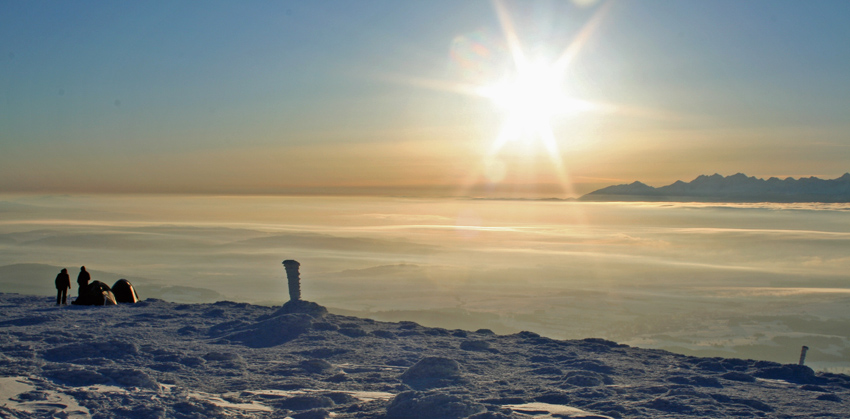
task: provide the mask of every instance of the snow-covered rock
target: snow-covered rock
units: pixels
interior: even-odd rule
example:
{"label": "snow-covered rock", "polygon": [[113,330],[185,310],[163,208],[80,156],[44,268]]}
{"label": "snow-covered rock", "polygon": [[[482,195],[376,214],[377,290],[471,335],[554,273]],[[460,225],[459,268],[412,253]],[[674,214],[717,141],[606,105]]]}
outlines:
{"label": "snow-covered rock", "polygon": [[150,299],[132,305],[55,307],[51,298],[0,293],[0,418],[177,418],[222,417],[257,418],[459,418],[482,419],[557,418],[724,418],[729,417],[850,418],[850,376],[813,372],[809,367],[751,360],[689,357],[662,351],[635,348],[600,339],[561,341],[526,332],[509,335],[423,327],[411,322],[389,323],[312,311],[314,315],[240,303],[179,304]]}

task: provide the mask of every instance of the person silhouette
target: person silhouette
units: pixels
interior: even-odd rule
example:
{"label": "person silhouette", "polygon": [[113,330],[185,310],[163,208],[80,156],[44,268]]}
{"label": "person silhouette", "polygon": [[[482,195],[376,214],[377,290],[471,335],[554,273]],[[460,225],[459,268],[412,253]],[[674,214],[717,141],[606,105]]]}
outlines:
{"label": "person silhouette", "polygon": [[56,305],[67,305],[67,292],[71,287],[69,274],[67,273],[67,269],[63,268],[57,276],[55,280],[55,284],[58,292]]}
{"label": "person silhouette", "polygon": [[85,266],[82,266],[79,274],[77,280],[79,288],[78,291],[78,296],[82,295],[82,293],[88,285],[91,278],[89,272],[87,272]]}

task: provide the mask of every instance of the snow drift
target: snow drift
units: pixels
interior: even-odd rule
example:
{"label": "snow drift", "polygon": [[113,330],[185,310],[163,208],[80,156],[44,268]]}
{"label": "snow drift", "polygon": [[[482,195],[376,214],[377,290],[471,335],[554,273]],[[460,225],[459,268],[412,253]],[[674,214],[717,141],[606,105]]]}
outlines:
{"label": "snow drift", "polygon": [[0,417],[155,418],[239,417],[244,418],[547,418],[721,418],[729,417],[850,418],[850,376],[814,372],[807,367],[752,360],[690,357],[662,351],[635,348],[600,339],[558,341],[529,332],[498,336],[488,330],[468,331],[424,327],[412,322],[391,323],[329,314],[308,302],[284,309],[229,302],[209,304],[175,304],[153,299],[127,305],[55,307],[51,298],[0,293]]}

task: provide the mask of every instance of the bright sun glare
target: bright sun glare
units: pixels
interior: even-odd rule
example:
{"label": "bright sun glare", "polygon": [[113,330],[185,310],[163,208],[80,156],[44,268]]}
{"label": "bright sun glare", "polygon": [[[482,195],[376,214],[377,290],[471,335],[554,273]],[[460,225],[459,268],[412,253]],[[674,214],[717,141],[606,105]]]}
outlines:
{"label": "bright sun glare", "polygon": [[556,60],[544,61],[530,59],[518,37],[509,13],[500,2],[494,2],[513,63],[512,75],[496,83],[479,86],[474,90],[476,94],[491,100],[504,115],[503,125],[484,162],[482,173],[492,182],[497,182],[505,176],[498,170],[496,176],[490,176],[491,167],[502,167],[497,156],[509,142],[518,142],[528,145],[542,145],[553,167],[564,192],[571,194],[572,188],[553,127],[556,117],[567,116],[594,109],[596,105],[570,96],[567,92],[571,86],[566,85],[569,65],[600,21],[605,8],[600,8]]}
{"label": "bright sun glare", "polygon": [[482,96],[488,98],[505,114],[504,129],[509,140],[523,138],[529,140],[549,130],[553,118],[559,115],[566,115],[590,109],[590,104],[570,97],[564,94],[564,75],[555,65],[541,63],[524,65],[517,69],[517,73],[513,78],[505,80],[493,85],[480,87],[477,92]]}
{"label": "bright sun glare", "polygon": [[[502,126],[486,155],[478,172],[471,174],[464,188],[476,183],[481,174],[491,183],[497,183],[505,179],[503,160],[507,144],[512,142],[524,145],[523,149],[530,153],[536,153],[540,145],[548,157],[564,192],[572,195],[572,186],[564,166],[563,157],[553,127],[560,117],[568,117],[582,112],[596,110],[599,105],[570,96],[569,92],[573,87],[568,79],[569,65],[599,23],[608,3],[600,7],[556,59],[547,61],[528,57],[525,47],[520,41],[510,16],[503,4],[497,0],[494,5],[500,21],[511,60],[508,75],[496,80],[479,77],[471,84],[418,79],[411,81],[426,87],[478,96],[490,100],[503,115]],[[477,39],[464,39],[469,50],[454,57],[464,67],[474,66],[480,61],[489,70],[497,69],[500,65],[488,60],[494,55],[486,44],[477,43]],[[533,50],[546,50],[545,45],[533,45]],[[506,71],[495,71],[502,74]]]}
{"label": "bright sun glare", "polygon": [[540,124],[547,123],[557,112],[563,97],[560,93],[562,81],[548,66],[534,65],[517,74],[514,79],[504,81],[492,86],[485,86],[480,89],[481,95],[492,100],[496,106],[506,113],[507,123],[527,128],[538,128]]}

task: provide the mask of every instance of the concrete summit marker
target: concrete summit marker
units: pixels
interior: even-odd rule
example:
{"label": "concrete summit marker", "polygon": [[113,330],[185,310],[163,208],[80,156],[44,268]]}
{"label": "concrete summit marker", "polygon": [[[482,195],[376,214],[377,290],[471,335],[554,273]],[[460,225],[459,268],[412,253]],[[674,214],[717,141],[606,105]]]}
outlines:
{"label": "concrete summit marker", "polygon": [[301,297],[300,286],[300,275],[299,271],[300,263],[294,260],[284,260],[282,263],[285,269],[287,277],[290,297],[290,301],[299,301]]}

